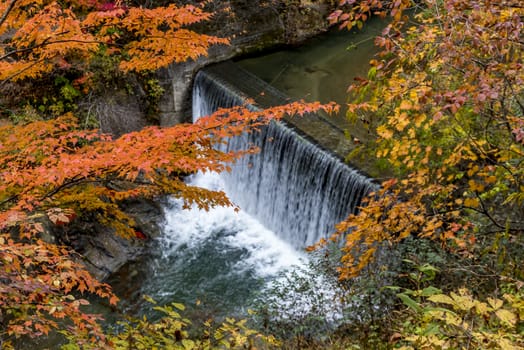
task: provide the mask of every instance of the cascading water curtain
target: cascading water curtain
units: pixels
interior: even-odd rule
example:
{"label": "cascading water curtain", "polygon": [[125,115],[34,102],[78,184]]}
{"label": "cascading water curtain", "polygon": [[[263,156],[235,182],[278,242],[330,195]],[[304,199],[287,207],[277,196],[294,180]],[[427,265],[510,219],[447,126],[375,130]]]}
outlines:
{"label": "cascading water curtain", "polygon": [[[273,122],[267,127],[258,132],[231,139],[227,146],[227,150],[239,150],[254,145],[260,148],[260,153],[244,157],[234,165],[231,173],[223,174],[228,195],[241,209],[252,215],[282,238],[297,248],[301,248],[312,244],[334,231],[334,225],[356,210],[363,196],[377,187],[370,179],[302,136],[284,122]],[[225,108],[243,104],[245,94],[213,71],[209,72],[204,69],[198,73],[195,79],[193,91],[193,120],[212,113],[221,107]]]}

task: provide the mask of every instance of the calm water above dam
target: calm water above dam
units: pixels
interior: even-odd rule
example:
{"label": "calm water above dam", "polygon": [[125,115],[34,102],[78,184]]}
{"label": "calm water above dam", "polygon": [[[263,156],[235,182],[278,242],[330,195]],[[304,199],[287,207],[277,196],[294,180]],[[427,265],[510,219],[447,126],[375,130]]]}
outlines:
{"label": "calm water above dam", "polygon": [[[303,99],[309,101],[318,101],[325,103],[332,101],[339,103],[343,106],[347,100],[347,89],[356,76],[366,76],[369,67],[368,62],[378,50],[373,46],[374,37],[379,35],[384,26],[384,22],[378,20],[370,20],[362,31],[352,31],[333,29],[328,33],[312,39],[299,47],[282,50],[251,58],[236,61],[236,63],[294,99]],[[344,116],[346,109],[342,108],[340,115],[333,117],[335,121],[344,128],[348,126]]]}

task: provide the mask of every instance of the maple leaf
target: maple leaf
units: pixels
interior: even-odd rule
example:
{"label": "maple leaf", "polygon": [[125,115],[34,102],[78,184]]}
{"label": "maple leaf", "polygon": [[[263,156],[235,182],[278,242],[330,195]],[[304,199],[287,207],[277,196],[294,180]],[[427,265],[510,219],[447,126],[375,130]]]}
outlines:
{"label": "maple leaf", "polygon": [[56,225],[62,225],[70,223],[71,219],[75,216],[74,211],[70,209],[52,208],[48,210],[47,211],[47,215],[51,222]]}

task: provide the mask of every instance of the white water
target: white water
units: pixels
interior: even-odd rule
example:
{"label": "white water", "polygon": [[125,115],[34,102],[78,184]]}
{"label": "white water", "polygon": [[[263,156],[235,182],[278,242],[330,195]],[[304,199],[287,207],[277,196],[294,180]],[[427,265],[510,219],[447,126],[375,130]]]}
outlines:
{"label": "white water", "polygon": [[[111,283],[119,285],[118,290],[125,291],[125,310],[132,313],[150,313],[140,296],[149,295],[160,304],[180,302],[189,307],[193,316],[200,317],[201,313],[213,318],[224,316],[245,316],[246,310],[260,291],[264,290],[275,276],[293,267],[305,268],[308,258],[304,252],[294,248],[243,210],[236,211],[231,207],[216,207],[207,211],[196,208],[183,209],[181,200],[172,198],[164,209],[165,219],[163,233],[156,241],[157,246],[145,260],[131,266],[119,279]],[[187,181],[192,185],[214,190],[224,190],[224,182],[220,174],[208,173],[191,176]]]}
{"label": "white water", "polygon": [[[305,317],[315,315],[324,319],[326,324],[334,324],[342,317],[344,305],[340,300],[334,276],[328,277],[311,269],[310,258],[302,251],[296,249],[244,211],[236,211],[230,207],[218,207],[207,211],[196,208],[182,210],[182,201],[172,198],[169,208],[165,210],[166,221],[163,235],[160,239],[162,250],[162,257],[158,259],[154,273],[156,280],[166,281],[175,279],[180,261],[169,268],[165,267],[174,259],[183,260],[183,266],[199,276],[197,284],[191,285],[191,278],[184,277],[181,286],[160,289],[159,298],[169,300],[179,297],[181,287],[191,289],[200,301],[199,293],[206,291],[207,303],[222,303],[224,297],[238,304],[225,303],[229,314],[237,312],[245,312],[245,307],[250,305],[259,292],[270,290],[275,291],[277,295],[264,294],[265,299],[258,302],[279,313],[279,318],[290,321],[299,320]],[[225,190],[224,180],[221,175],[214,173],[192,175],[188,182],[192,185],[214,190]],[[219,267],[214,275],[198,274],[198,266],[213,264]]]}
{"label": "white water", "polygon": [[[242,260],[232,262],[231,273],[241,273],[249,271],[262,278],[272,276],[294,265],[301,265],[305,255],[295,249],[244,211],[236,211],[231,207],[217,207],[207,211],[194,208],[187,210],[183,210],[181,201],[173,198],[170,208],[165,211],[166,220],[164,234],[161,239],[164,259],[173,255],[182,249],[195,249],[206,241],[217,236],[219,237],[226,250],[244,250]],[[222,177],[218,174],[209,172],[205,174],[197,174],[188,181],[192,185],[214,190],[225,190]]]}
{"label": "white water", "polygon": [[[355,212],[363,196],[375,187],[370,179],[347,165],[330,153],[311,142],[291,126],[283,122],[273,122],[258,131],[230,139],[227,145],[220,146],[225,152],[245,150],[251,145],[260,148],[259,154],[248,155],[239,160],[233,167],[233,171],[223,175],[226,192],[235,203],[297,249],[303,249],[334,232],[335,225],[350,213]],[[241,105],[245,103],[245,92],[235,85],[237,81],[223,79],[228,73],[214,67],[197,73],[193,89],[193,120],[212,113],[218,109]],[[260,80],[246,73],[237,78],[240,87],[262,84]],[[249,105],[246,107],[256,109],[256,106]]]}

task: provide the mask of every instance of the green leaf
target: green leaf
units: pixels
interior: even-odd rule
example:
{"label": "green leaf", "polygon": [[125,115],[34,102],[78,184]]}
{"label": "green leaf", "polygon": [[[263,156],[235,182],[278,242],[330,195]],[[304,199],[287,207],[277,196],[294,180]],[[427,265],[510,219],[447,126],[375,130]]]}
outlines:
{"label": "green leaf", "polygon": [[400,291],[398,290],[403,289],[401,287],[397,286],[386,286],[383,288],[395,291]]}
{"label": "green leaf", "polygon": [[156,301],[151,297],[147,295],[145,295],[144,294],[143,299],[150,303],[155,304],[156,304]]}
{"label": "green leaf", "polygon": [[368,72],[368,79],[373,80],[376,76],[377,72],[377,68],[375,67],[371,67]]}
{"label": "green leaf", "polygon": [[417,263],[412,260],[408,259],[402,259],[402,262],[404,262],[408,263],[412,265],[417,265]]}
{"label": "green leaf", "polygon": [[429,264],[425,264],[423,265],[418,267],[418,270],[426,274],[427,273],[436,273],[441,271],[437,268]]}
{"label": "green leaf", "polygon": [[425,329],[424,328],[423,335],[426,336],[435,334],[439,334],[440,332],[439,325],[436,323],[429,323]]}
{"label": "green leaf", "polygon": [[181,342],[184,348],[190,350],[195,348],[195,344],[194,341],[186,339],[182,339]]}
{"label": "green leaf", "polygon": [[422,308],[420,306],[417,302],[407,295],[403,293],[398,293],[397,296],[401,299],[404,304],[418,313],[422,312]]}
{"label": "green leaf", "polygon": [[421,291],[420,296],[422,296],[426,297],[442,293],[442,290],[432,286],[430,286],[425,288]]}

